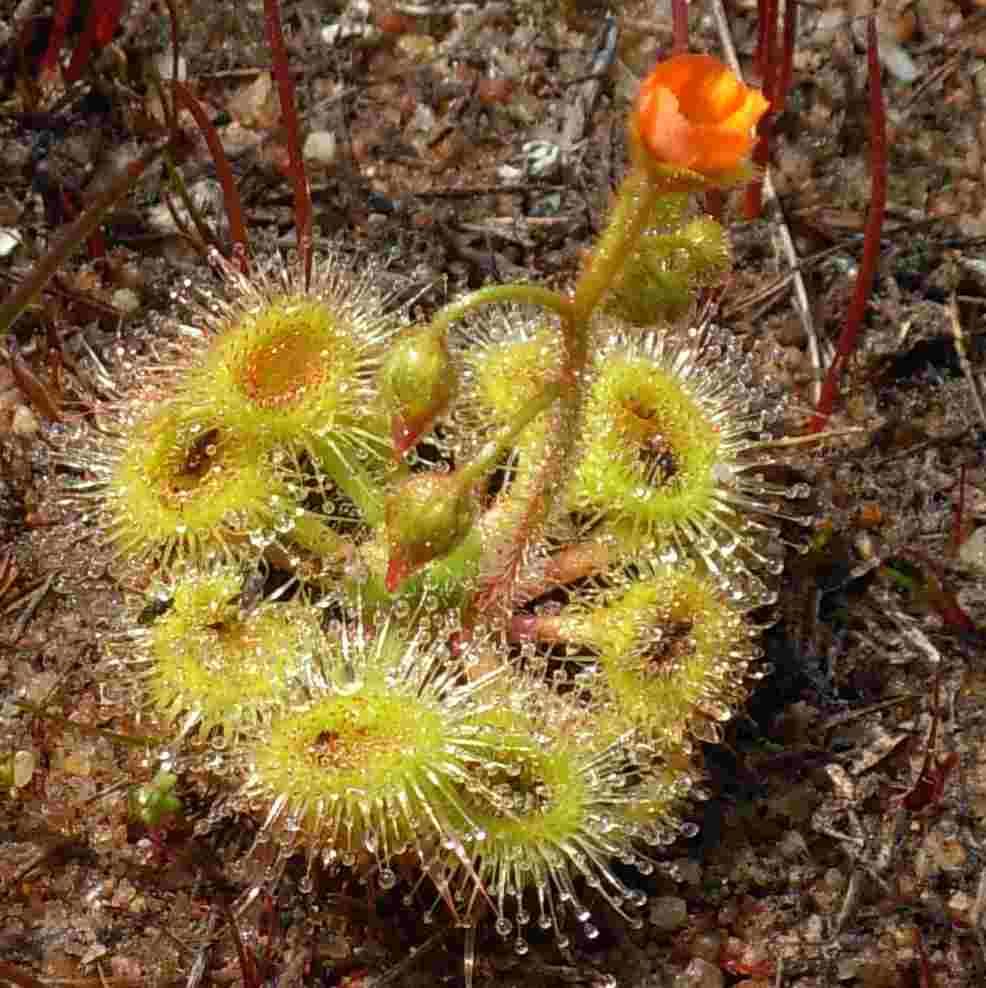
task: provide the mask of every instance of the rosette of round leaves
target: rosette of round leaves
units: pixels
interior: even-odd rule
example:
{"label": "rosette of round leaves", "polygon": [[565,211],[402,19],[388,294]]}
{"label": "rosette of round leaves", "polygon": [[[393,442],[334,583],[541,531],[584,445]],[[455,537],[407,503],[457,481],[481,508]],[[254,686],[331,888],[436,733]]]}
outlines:
{"label": "rosette of round leaves", "polygon": [[[465,921],[476,922],[486,902],[492,909],[498,934],[513,938],[515,952],[526,954],[531,927],[553,932],[559,946],[568,946],[570,920],[577,922],[590,940],[599,933],[582,893],[588,886],[636,929],[642,924],[635,911],[646,901],[643,893],[627,886],[611,866],[616,859],[647,874],[653,866],[635,845],[656,832],[657,822],[673,819],[672,801],[678,794],[650,786],[651,774],[640,771],[626,736],[614,736],[568,698],[552,693],[547,682],[520,685],[521,703],[502,702],[484,720],[494,728],[499,740],[494,756],[481,762],[468,801],[468,817],[472,827],[466,839],[470,862],[447,860],[445,880],[456,890],[455,899],[467,902]],[[647,800],[652,814],[633,818],[627,811],[639,799]],[[666,797],[662,811],[655,804]]]}
{"label": "rosette of round leaves", "polygon": [[792,503],[810,493],[806,484],[781,485],[766,481],[760,471],[773,466],[773,438],[766,430],[778,419],[783,407],[780,398],[754,382],[749,361],[732,341],[705,324],[684,335],[655,329],[642,335],[624,331],[614,322],[597,356],[585,414],[583,451],[565,496],[579,532],[612,540],[617,551],[638,559],[675,563],[697,558],[746,608],[771,603],[777,595],[769,583],[782,569],[781,523],[810,524]]}
{"label": "rosette of round leaves", "polygon": [[208,573],[185,572],[175,581],[167,611],[141,632],[135,664],[150,708],[157,719],[179,723],[182,738],[197,728],[200,738],[213,733],[217,748],[249,736],[270,713],[289,701],[292,691],[311,679],[313,662],[323,647],[318,612],[302,602],[265,600],[246,610],[241,598],[242,576],[236,569],[227,568]]}
{"label": "rosette of round leaves", "polygon": [[471,680],[466,670],[475,657],[471,652],[453,659],[447,646],[425,634],[409,637],[390,621],[372,630],[360,622],[339,627],[318,661],[320,677],[305,701],[283,711],[247,752],[249,776],[239,796],[251,806],[268,806],[260,838],[277,835],[284,858],[298,848],[306,848],[309,870],[320,860],[324,865],[373,866],[376,881],[382,889],[395,886],[394,858],[413,850],[425,871],[438,856],[461,847],[461,834],[467,826],[462,794],[473,778],[475,764],[491,757],[497,742],[492,730],[479,719],[490,708],[486,688],[503,670],[497,669]]}
{"label": "rosette of round leaves", "polygon": [[337,484],[343,484],[354,467],[367,460],[381,460],[386,452],[387,420],[379,399],[377,376],[388,343],[402,320],[376,289],[375,269],[371,265],[360,274],[333,255],[316,260],[308,291],[295,282],[301,275],[282,263],[274,270],[257,270],[248,277],[221,263],[226,283],[225,295],[200,308],[199,317],[208,329],[207,344],[184,388],[188,399],[209,408],[216,417],[261,449],[282,448],[306,454],[316,463],[321,463]]}

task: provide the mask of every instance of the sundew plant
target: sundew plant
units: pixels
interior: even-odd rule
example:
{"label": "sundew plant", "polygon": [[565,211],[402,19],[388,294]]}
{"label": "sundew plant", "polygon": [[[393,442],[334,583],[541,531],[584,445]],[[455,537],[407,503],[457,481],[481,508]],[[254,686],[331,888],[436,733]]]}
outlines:
{"label": "sundew plant", "polygon": [[112,556],[122,584],[143,587],[110,647],[114,678],[125,681],[158,737],[170,813],[183,772],[206,781],[215,801],[204,827],[231,813],[251,815],[274,883],[289,860],[303,860],[306,890],[322,871],[344,869],[383,891],[405,884],[404,903],[472,929],[487,922],[522,955],[536,932],[566,946],[574,928],[594,938],[596,910],[611,909],[635,926],[645,897],[625,876],[652,871],[654,849],[689,831],[679,812],[700,777],[695,741],[715,741],[759,671],[755,611],[773,604],[785,546],[806,521],[803,486],[776,481],[782,401],[758,376],[739,346],[700,312],[700,294],[727,272],[731,256],[723,228],[698,210],[696,196],[747,180],[755,127],[768,103],[712,57],[684,53],[661,63],[643,83],[628,122],[631,162],[602,234],[567,292],[527,283],[490,285],[452,301],[420,323],[382,290],[373,264],[335,254],[233,263],[215,256],[219,285],[201,293],[168,341],[168,360],[139,373],[123,400],[99,409],[64,458]]}

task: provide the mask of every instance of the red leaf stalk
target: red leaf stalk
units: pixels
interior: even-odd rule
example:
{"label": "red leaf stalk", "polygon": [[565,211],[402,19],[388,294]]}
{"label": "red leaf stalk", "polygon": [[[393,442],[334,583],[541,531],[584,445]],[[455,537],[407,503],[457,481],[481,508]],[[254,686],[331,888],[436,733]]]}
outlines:
{"label": "red leaf stalk", "polygon": [[225,207],[229,221],[231,237],[233,242],[233,256],[239,258],[242,269],[246,262],[248,243],[248,239],[241,202],[232,170],[225,154],[217,131],[200,103],[181,82],[174,80],[172,84],[175,102],[189,111],[203,135],[213,159],[219,181],[222,188]]}
{"label": "red leaf stalk", "polygon": [[65,81],[70,84],[80,78],[88,63],[94,46],[107,44],[112,39],[121,18],[123,9],[123,0],[92,0],[85,26],[65,74]]}
{"label": "red leaf stalk", "polygon": [[880,244],[886,205],[887,181],[887,158],[886,115],[882,90],[877,33],[874,18],[870,17],[868,24],[868,48],[867,55],[871,128],[870,147],[871,195],[865,230],[862,257],[843,329],[838,341],[836,354],[826,374],[815,415],[809,426],[809,432],[816,433],[822,430],[831,414],[838,391],[842,371],[857,345],[868,300],[874,281],[879,259]]}
{"label": "red leaf stalk", "polygon": [[756,60],[761,74],[764,93],[771,102],[771,108],[760,120],[757,127],[758,139],[751,159],[759,171],[746,187],[743,212],[746,219],[754,219],[760,216],[762,209],[762,196],[763,182],[761,169],[765,168],[769,162],[771,137],[775,112],[775,92],[779,75],[777,53],[777,32],[778,10],[777,0],[763,0],[757,5],[764,21],[758,26],[758,47]]}
{"label": "red leaf stalk", "polygon": [[58,0],[52,25],[50,31],[47,47],[41,61],[40,72],[42,76],[53,70],[56,66],[59,54],[64,44],[67,29],[75,8],[75,0]]}
{"label": "red leaf stalk", "polygon": [[689,48],[688,0],[671,0],[673,32],[673,53],[678,54],[687,52]]}
{"label": "red leaf stalk", "polygon": [[756,73],[763,79],[766,74],[770,59],[769,51],[771,44],[770,38],[773,25],[776,25],[777,13],[777,0],[757,0],[757,42],[754,55],[754,65]]}
{"label": "red leaf stalk", "polygon": [[282,117],[286,134],[290,176],[294,192],[296,228],[300,255],[302,260],[306,291],[310,283],[312,260],[312,207],[301,148],[300,129],[295,100],[294,87],[281,25],[279,0],[264,0],[265,24],[272,55],[273,72],[277,83]]}
{"label": "red leaf stalk", "polygon": [[920,930],[916,925],[912,933],[913,942],[918,956],[917,960],[920,988],[935,988],[936,983],[931,969],[928,956]]}
{"label": "red leaf stalk", "polygon": [[781,64],[774,91],[771,97],[772,108],[771,112],[779,115],[784,111],[793,76],[793,61],[796,44],[797,28],[798,3],[793,0],[787,0],[785,7],[783,29]]}

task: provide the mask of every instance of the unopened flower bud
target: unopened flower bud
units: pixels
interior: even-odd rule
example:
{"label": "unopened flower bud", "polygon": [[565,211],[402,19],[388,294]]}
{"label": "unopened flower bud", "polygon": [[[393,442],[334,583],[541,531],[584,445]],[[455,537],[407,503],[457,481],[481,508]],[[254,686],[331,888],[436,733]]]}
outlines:
{"label": "unopened flower bud", "polygon": [[690,245],[689,269],[695,277],[710,277],[717,276],[727,269],[731,262],[731,255],[729,239],[721,224],[710,216],[700,216],[691,220],[682,227],[679,233]]}
{"label": "unopened flower bud", "polygon": [[385,510],[385,516],[390,552],[386,577],[386,589],[393,593],[404,579],[431,561],[445,556],[453,550],[469,532],[478,512],[478,502],[470,488],[463,485],[457,474],[426,473],[414,476],[403,482],[388,498]]}
{"label": "unopened flower bud", "polygon": [[394,346],[381,371],[381,392],[392,415],[391,425],[394,448],[401,455],[412,446],[420,436],[446,408],[455,390],[455,375],[444,334],[436,330],[425,330],[405,337]]}
{"label": "unopened flower bud", "polygon": [[641,237],[635,252],[626,262],[613,288],[607,304],[611,313],[636,326],[654,325],[665,320],[674,320],[684,315],[692,304],[698,289],[707,285],[728,270],[731,260],[728,239],[721,226],[712,217],[700,217],[690,221],[673,233],[650,232]]}

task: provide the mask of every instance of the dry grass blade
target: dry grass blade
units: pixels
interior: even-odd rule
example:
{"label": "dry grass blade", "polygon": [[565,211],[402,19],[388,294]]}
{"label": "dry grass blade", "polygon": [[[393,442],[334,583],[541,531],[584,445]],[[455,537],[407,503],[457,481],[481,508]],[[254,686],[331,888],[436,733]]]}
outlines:
{"label": "dry grass blade", "polygon": [[127,166],[93,201],[88,208],[73,221],[51,249],[0,305],[0,336],[4,335],[83,241],[99,226],[107,211],[128,193],[137,183],[149,165],[172,145],[170,140],[145,150],[141,156]]}

